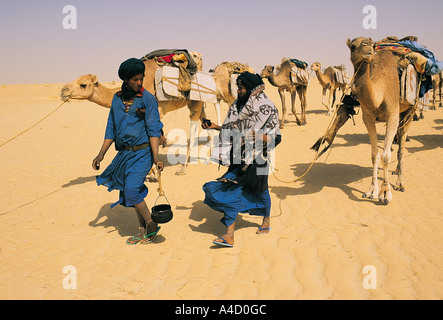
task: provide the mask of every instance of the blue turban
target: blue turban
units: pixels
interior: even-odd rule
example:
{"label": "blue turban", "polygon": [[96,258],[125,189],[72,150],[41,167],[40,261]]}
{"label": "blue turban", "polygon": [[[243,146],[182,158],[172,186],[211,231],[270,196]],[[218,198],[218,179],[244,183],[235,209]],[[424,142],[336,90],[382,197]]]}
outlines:
{"label": "blue turban", "polygon": [[145,73],[145,66],[142,60],[135,58],[130,58],[122,63],[119,68],[118,72],[118,76],[124,81],[130,79],[136,75]]}

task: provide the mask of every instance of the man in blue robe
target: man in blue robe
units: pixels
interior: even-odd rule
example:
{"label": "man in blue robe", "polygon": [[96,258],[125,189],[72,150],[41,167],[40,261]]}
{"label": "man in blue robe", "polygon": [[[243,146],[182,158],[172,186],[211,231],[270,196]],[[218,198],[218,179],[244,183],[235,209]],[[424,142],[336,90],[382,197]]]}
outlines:
{"label": "man in blue robe", "polygon": [[123,62],[118,71],[119,77],[123,80],[122,89],[114,95],[107,123],[104,141],[99,153],[92,162],[92,168],[99,171],[99,166],[110,146],[115,142],[115,147],[118,152],[110,165],[106,168],[102,174],[96,177],[97,184],[107,186],[109,191],[116,190],[120,191],[119,201],[115,205],[120,204],[126,207],[135,207],[140,229],[138,234],[128,239],[127,244],[144,244],[152,242],[160,228],[152,219],[144,198],[148,195],[148,189],[144,183],[147,175],[155,163],[159,171],[163,170],[163,163],[159,161],[159,139],[163,125],[160,120],[157,101],[155,97],[143,88],[145,65],[140,59],[132,58]]}

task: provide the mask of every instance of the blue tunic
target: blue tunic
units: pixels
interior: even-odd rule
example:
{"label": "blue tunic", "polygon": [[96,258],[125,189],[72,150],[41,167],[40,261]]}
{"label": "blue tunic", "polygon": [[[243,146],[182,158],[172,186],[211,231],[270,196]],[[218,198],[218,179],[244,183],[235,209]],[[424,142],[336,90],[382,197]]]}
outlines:
{"label": "blue tunic", "polygon": [[[204,203],[206,204],[216,211],[223,212],[224,216],[220,221],[227,227],[235,221],[239,213],[248,213],[251,215],[257,215],[265,217],[270,217],[271,201],[269,190],[259,193],[253,193],[246,190],[244,188],[241,184],[236,184],[228,182],[212,181],[203,185],[203,190],[205,193]],[[233,166],[234,170],[229,170],[221,177],[232,180],[237,181],[240,174],[241,166]]]}
{"label": "blue tunic", "polygon": [[[105,135],[105,139],[110,139],[114,140],[116,150],[119,150],[117,154],[111,163],[102,174],[96,177],[97,184],[107,186],[109,191],[116,190],[120,190],[120,197],[118,202],[112,206],[120,204],[126,207],[131,207],[142,202],[149,192],[144,182],[153,164],[152,159],[151,148],[147,148],[136,151],[126,150],[120,150],[124,145],[133,146],[149,143],[149,137],[160,137],[163,125],[160,119],[157,100],[152,94],[143,89],[141,93],[136,95],[132,104],[129,108],[129,112],[125,112],[125,106],[120,92],[114,95],[111,108],[109,113]],[[136,114],[137,108],[146,108],[144,119]]]}

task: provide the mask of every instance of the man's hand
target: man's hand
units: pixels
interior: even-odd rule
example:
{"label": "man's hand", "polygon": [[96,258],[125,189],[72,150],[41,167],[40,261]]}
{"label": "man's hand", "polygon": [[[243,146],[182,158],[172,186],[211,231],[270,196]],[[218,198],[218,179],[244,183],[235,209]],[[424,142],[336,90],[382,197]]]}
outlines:
{"label": "man's hand", "polygon": [[100,154],[95,158],[94,157],[92,164],[92,168],[95,170],[99,170],[100,166],[100,162],[103,160],[104,156]]}

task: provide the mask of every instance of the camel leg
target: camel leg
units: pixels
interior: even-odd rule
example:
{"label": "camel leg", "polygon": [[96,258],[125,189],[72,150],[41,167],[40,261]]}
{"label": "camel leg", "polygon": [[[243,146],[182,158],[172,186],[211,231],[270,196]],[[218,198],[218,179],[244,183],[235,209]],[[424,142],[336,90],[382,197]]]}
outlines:
{"label": "camel leg", "polygon": [[217,124],[220,125],[221,125],[222,122],[221,121],[220,103],[220,100],[217,100],[217,102],[215,106],[217,118]]}
{"label": "camel leg", "polygon": [[[379,198],[380,202],[386,205],[392,201],[392,193],[390,183],[389,181],[388,166],[391,160],[391,149],[394,137],[396,136],[399,120],[399,114],[388,116],[386,124],[385,142],[383,151],[381,157],[383,168],[383,181],[380,189]],[[402,177],[402,175],[399,171],[399,177]]]}
{"label": "camel leg", "polygon": [[413,112],[413,108],[410,108],[406,113],[401,122],[399,128],[397,132],[398,141],[398,145],[397,160],[398,162],[396,170],[393,174],[397,174],[398,176],[396,184],[394,188],[395,190],[405,192],[405,187],[403,179],[404,170],[403,163],[403,153],[408,131],[411,123],[410,119],[411,115],[411,112]]}
{"label": "camel leg", "polygon": [[285,121],[286,107],[285,102],[285,98],[284,89],[279,89],[278,91],[279,93],[282,105],[282,114],[280,124],[280,128],[283,129]]}
{"label": "camel leg", "polygon": [[[328,89],[324,88],[322,90],[322,103],[325,107],[325,108],[329,111],[329,108],[327,103],[326,102],[326,96],[327,90]],[[330,113],[328,111],[328,114]]]}
{"label": "camel leg", "polygon": [[[209,147],[212,152],[214,145],[214,135],[216,134],[215,130],[211,129],[208,129],[208,135],[210,140],[210,144]],[[221,125],[221,121],[220,104],[220,100],[217,100],[216,104],[215,102],[215,107],[217,118],[217,124],[220,125]]]}
{"label": "camel leg", "polygon": [[430,108],[433,110],[436,110],[436,89],[438,89],[434,87],[433,90],[433,101],[432,105],[434,105]]}
{"label": "camel leg", "polygon": [[301,125],[303,125],[307,124],[306,117],[307,99],[307,87],[305,86],[299,86],[298,88],[297,86],[297,91],[301,105]]}
{"label": "camel leg", "polygon": [[302,123],[298,117],[297,114],[295,106],[297,93],[297,90],[293,90],[291,93],[291,109],[293,114],[294,114],[296,121],[297,125],[302,125]]}
{"label": "camel leg", "polygon": [[186,158],[185,163],[181,165],[179,169],[176,173],[176,175],[186,175],[186,168],[190,160],[195,164],[198,159],[198,127],[199,121],[204,113],[203,106],[203,102],[197,101],[191,101],[188,105],[190,112],[190,129],[189,142],[187,148],[187,154]]}
{"label": "camel leg", "polygon": [[332,115],[333,109],[334,111],[336,100],[336,96],[337,88],[336,88],[333,90],[332,101],[330,105],[331,107],[331,109],[330,110]]}
{"label": "camel leg", "polygon": [[375,118],[372,114],[363,113],[363,121],[367,129],[369,136],[371,144],[371,158],[373,166],[372,181],[370,186],[369,191],[363,194],[363,198],[371,198],[369,199],[377,198],[379,193],[378,188],[378,167],[380,159],[380,156],[377,145],[377,135],[375,123]]}

